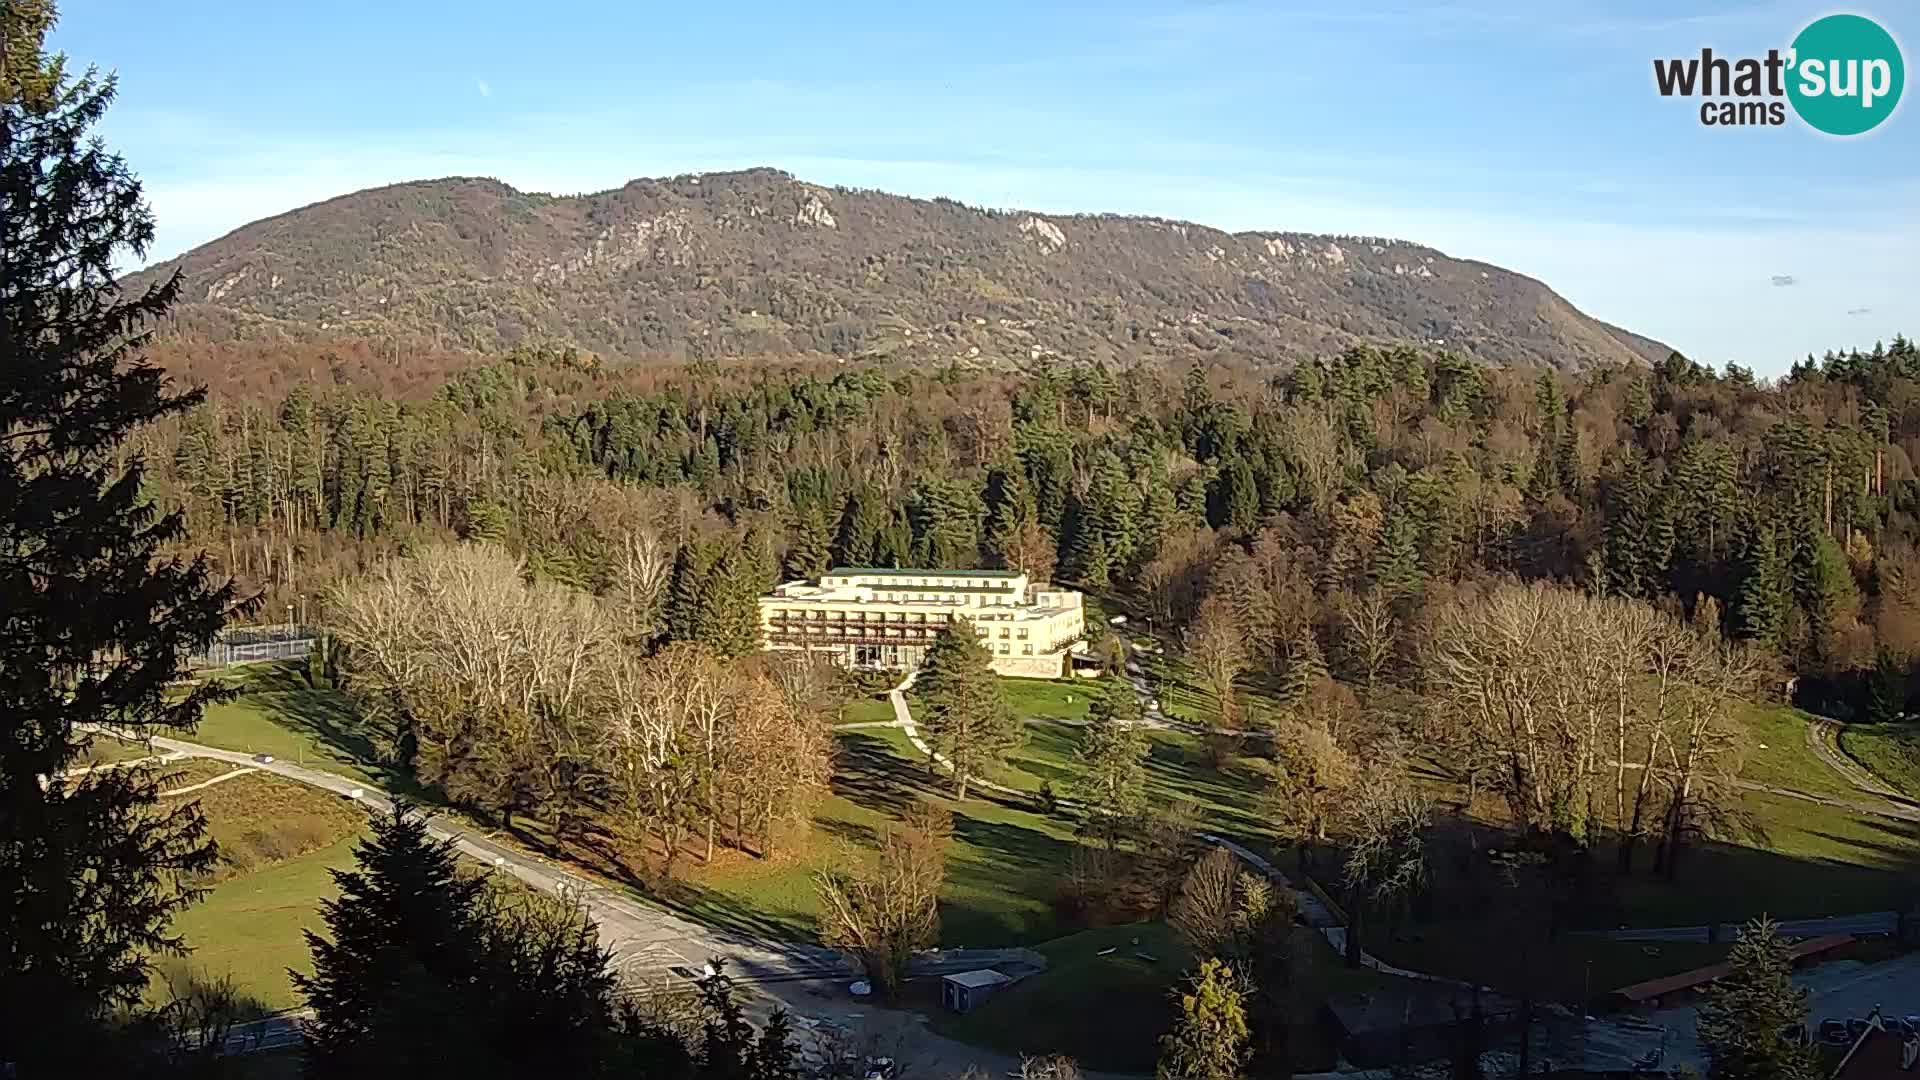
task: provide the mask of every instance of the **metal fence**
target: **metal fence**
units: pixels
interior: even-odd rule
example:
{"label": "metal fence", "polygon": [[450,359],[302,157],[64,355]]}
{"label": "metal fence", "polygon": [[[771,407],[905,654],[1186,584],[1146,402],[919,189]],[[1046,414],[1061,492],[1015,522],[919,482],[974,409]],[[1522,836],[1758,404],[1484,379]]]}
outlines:
{"label": "metal fence", "polygon": [[221,632],[208,647],[190,659],[191,666],[198,668],[214,668],[252,662],[301,658],[307,656],[319,643],[321,636],[319,628],[295,624],[227,628]]}

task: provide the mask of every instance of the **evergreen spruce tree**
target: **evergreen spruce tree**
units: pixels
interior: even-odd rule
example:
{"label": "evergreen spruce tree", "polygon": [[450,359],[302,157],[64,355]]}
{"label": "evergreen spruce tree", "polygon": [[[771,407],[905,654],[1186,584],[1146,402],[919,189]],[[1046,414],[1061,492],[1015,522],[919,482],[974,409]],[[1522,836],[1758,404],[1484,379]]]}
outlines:
{"label": "evergreen spruce tree", "polygon": [[701,581],[697,592],[695,624],[698,628],[694,638],[705,643],[721,656],[738,657],[757,651],[760,646],[760,626],[757,599],[760,594],[758,565],[749,546],[727,546]]}
{"label": "evergreen spruce tree", "polygon": [[781,574],[783,580],[817,579],[830,569],[830,546],[831,540],[824,515],[818,506],[810,504],[795,510],[790,544],[783,563]]}
{"label": "evergreen spruce tree", "polygon": [[144,490],[145,466],[133,438],[147,423],[194,408],[202,394],[173,390],[160,370],[144,360],[145,329],[166,312],[181,288],[177,275],[132,296],[116,284],[116,265],[137,264],[153,238],[153,224],[133,174],[91,135],[115,95],[112,79],[69,76],[41,44],[54,16],[50,3],[0,4],[0,432],[0,839],[0,1057],[27,1075],[112,1075],[98,1031],[109,1013],[140,1002],[154,956],[180,949],[168,921],[195,893],[181,884],[213,865],[214,854],[196,803],[159,803],[156,773],[138,766],[63,779],[89,744],[88,724],[162,735],[188,732],[217,692],[208,685],[170,696],[167,685],[186,676],[185,659],[218,631],[234,601],[232,586],[215,584],[207,563],[164,556],[185,538],[182,514],[159,512]]}
{"label": "evergreen spruce tree", "polygon": [[707,581],[717,560],[717,553],[711,546],[694,539],[681,545],[677,551],[670,579],[666,614],[668,635],[672,640],[681,641],[703,640],[706,631],[705,614],[705,598],[708,588]]}
{"label": "evergreen spruce tree", "polygon": [[485,1063],[477,1050],[485,1041],[472,1036],[473,984],[480,974],[475,907],[485,883],[459,874],[452,844],[430,839],[425,817],[403,804],[373,819],[371,835],[355,845],[356,868],[330,871],[341,895],[320,904],[329,938],[309,930],[305,934],[313,959],[313,975],[290,971],[293,983],[315,1014],[306,1029],[307,1076],[318,1079],[366,1076],[444,1075],[450,1065],[462,1076]]}
{"label": "evergreen spruce tree", "polygon": [[1557,450],[1557,426],[1543,430],[1528,477],[1525,492],[1525,497],[1529,505],[1536,507],[1543,505],[1560,492],[1562,487],[1559,472]]}
{"label": "evergreen spruce tree", "polygon": [[1174,1027],[1162,1040],[1161,1056],[1156,1068],[1156,1080],[1240,1080],[1249,1057],[1250,1028],[1239,978],[1226,962],[1212,957],[1201,962],[1179,1002],[1180,1011]]}
{"label": "evergreen spruce tree", "polygon": [[1023,526],[1037,519],[1037,511],[1027,485],[1025,475],[1018,461],[1006,456],[990,467],[987,474],[983,499],[986,510],[986,550],[997,566],[1008,567],[1007,554]]}
{"label": "evergreen spruce tree", "polygon": [[1105,680],[1098,695],[1091,704],[1077,754],[1081,766],[1071,792],[1084,811],[1083,828],[1112,849],[1144,810],[1145,763],[1150,747],[1144,725],[1144,710],[1132,686],[1118,675]]}
{"label": "evergreen spruce tree", "polygon": [[884,505],[877,493],[857,488],[847,498],[841,514],[830,560],[836,565],[862,567],[876,565],[876,534],[885,526]]}
{"label": "evergreen spruce tree", "polygon": [[1288,648],[1288,661],[1281,688],[1281,701],[1290,708],[1299,709],[1309,699],[1317,686],[1330,676],[1322,649],[1310,628],[1301,631]]}
{"label": "evergreen spruce tree", "polygon": [[1543,371],[1536,383],[1536,407],[1540,420],[1535,457],[1528,479],[1525,493],[1528,503],[1534,506],[1542,505],[1563,488],[1559,454],[1559,433],[1565,418],[1563,404],[1556,380],[1551,371]]}
{"label": "evergreen spruce tree", "polygon": [[1627,454],[1618,466],[1609,491],[1603,552],[1607,593],[1642,599],[1664,592],[1666,573],[1673,546],[1673,529],[1643,456],[1636,450]]}
{"label": "evergreen spruce tree", "polygon": [[538,1075],[608,1079],[640,1075],[696,1080],[791,1080],[792,1051],[775,1023],[756,1046],[723,977],[705,981],[701,991],[726,1030],[710,1031],[704,1054],[694,1055],[683,1039],[616,1002],[618,983],[595,924],[571,901],[510,888],[460,870],[450,841],[433,841],[423,816],[400,804],[374,818],[371,836],[356,847],[356,868],[333,871],[341,896],[322,905],[328,936],[308,932],[314,974],[291,974],[316,1015],[306,1030],[306,1075],[317,1080],[450,1076],[502,1080]]}
{"label": "evergreen spruce tree", "polygon": [[1624,399],[1623,417],[1629,424],[1638,429],[1644,429],[1651,419],[1653,410],[1653,401],[1648,377],[1643,375],[1628,381]]}
{"label": "evergreen spruce tree", "polygon": [[1101,453],[1094,465],[1094,474],[1088,490],[1088,508],[1091,527],[1098,534],[1101,552],[1109,577],[1122,573],[1133,563],[1139,539],[1139,519],[1142,500],[1121,459],[1109,449]]}
{"label": "evergreen spruce tree", "polygon": [[1742,536],[1737,565],[1739,582],[1733,614],[1733,625],[1739,638],[1770,643],[1778,643],[1785,622],[1786,592],[1785,572],[1776,540],[1774,524],[1762,514],[1750,515]]}
{"label": "evergreen spruce tree", "polygon": [[1397,508],[1386,519],[1369,570],[1369,579],[1385,595],[1395,600],[1420,592],[1423,578],[1417,543],[1417,529],[1407,513]]}
{"label": "evergreen spruce tree", "polygon": [[1868,722],[1882,724],[1894,722],[1906,709],[1907,673],[1889,647],[1882,645],[1877,648],[1874,666],[1867,679],[1867,698],[1866,713]]}
{"label": "evergreen spruce tree", "polygon": [[1219,462],[1218,469],[1207,491],[1206,512],[1208,521],[1216,527],[1251,532],[1259,524],[1259,492],[1252,468],[1244,458],[1236,454]]}
{"label": "evergreen spruce tree", "polygon": [[1580,480],[1578,450],[1578,432],[1574,419],[1572,402],[1567,402],[1560,422],[1555,449],[1555,469],[1564,495],[1571,500],[1577,500],[1580,495]]}
{"label": "evergreen spruce tree", "polygon": [[1808,991],[1792,982],[1792,960],[1772,921],[1763,918],[1748,924],[1728,956],[1731,973],[1711,984],[1698,1011],[1697,1035],[1709,1058],[1708,1080],[1811,1080],[1822,1075],[1816,1048],[1791,1045],[1779,1037],[1780,1031],[1806,1022]]}
{"label": "evergreen spruce tree", "polygon": [[1061,547],[1063,572],[1069,579],[1097,589],[1105,589],[1112,582],[1112,571],[1119,567],[1109,543],[1111,528],[1103,518],[1102,509],[1085,498],[1071,495],[1062,522],[1063,533]]}
{"label": "evergreen spruce tree", "polygon": [[1004,760],[1005,754],[1024,740],[1020,720],[1011,710],[997,676],[991,669],[992,655],[970,621],[958,618],[943,630],[928,649],[915,686],[924,701],[927,715],[923,724],[930,746],[949,761],[954,774],[955,798],[964,801],[969,781],[987,768]]}

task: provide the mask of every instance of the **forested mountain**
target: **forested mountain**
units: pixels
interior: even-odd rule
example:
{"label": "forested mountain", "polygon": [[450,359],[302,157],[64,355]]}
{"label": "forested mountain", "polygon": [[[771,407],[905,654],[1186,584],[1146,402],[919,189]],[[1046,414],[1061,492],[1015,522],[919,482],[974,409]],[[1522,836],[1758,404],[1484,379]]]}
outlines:
{"label": "forested mountain", "polygon": [[834,356],[1024,368],[1098,360],[1232,358],[1251,363],[1289,362],[1335,353],[1357,343],[1433,343],[1492,364],[1545,363],[1566,370],[1666,357],[1667,347],[1589,318],[1541,283],[1506,270],[1396,240],[1287,233],[1228,233],[1198,225],[1155,219],[981,211],[952,202],[815,186],[770,169],[635,181],[614,191],[566,198],[525,193],[488,179],[450,178],[362,191],[249,225],[136,277],[143,282],[179,269],[186,282],[173,324],[196,338],[316,340],[339,335],[494,351],[525,344],[569,344],[617,359]]}
{"label": "forested mountain", "polygon": [[523,351],[457,371],[415,401],[339,372],[267,397],[223,395],[145,442],[161,499],[187,505],[198,543],[224,553],[233,570],[270,591],[269,612],[303,597],[324,616],[324,588],[362,569],[372,555],[449,534],[500,541],[526,553],[533,574],[623,595],[637,634],[712,637],[729,652],[752,648],[752,622],[738,611],[779,577],[818,573],[830,563],[944,566],[1013,565],[1080,584],[1177,627],[1209,596],[1228,597],[1276,678],[1304,647],[1343,663],[1349,603],[1369,593],[1392,603],[1398,665],[1410,660],[1433,602],[1505,575],[1566,581],[1599,592],[1645,598],[1731,636],[1771,645],[1795,671],[1847,683],[1870,669],[1904,669],[1920,651],[1920,475],[1920,353],[1906,341],[1806,362],[1772,385],[1735,366],[1719,374],[1680,358],[1567,374],[1485,367],[1452,353],[1358,347],[1277,375],[1237,366],[1075,366],[1030,376],[853,364],[593,368],[569,352]]}

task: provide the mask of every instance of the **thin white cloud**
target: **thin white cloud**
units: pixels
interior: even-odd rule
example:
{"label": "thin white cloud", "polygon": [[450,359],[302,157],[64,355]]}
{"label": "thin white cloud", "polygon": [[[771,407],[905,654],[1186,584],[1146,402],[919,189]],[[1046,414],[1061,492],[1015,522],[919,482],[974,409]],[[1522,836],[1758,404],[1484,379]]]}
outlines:
{"label": "thin white cloud", "polygon": [[489,84],[485,79],[475,78],[475,86],[477,91],[482,98],[491,98],[491,89]]}

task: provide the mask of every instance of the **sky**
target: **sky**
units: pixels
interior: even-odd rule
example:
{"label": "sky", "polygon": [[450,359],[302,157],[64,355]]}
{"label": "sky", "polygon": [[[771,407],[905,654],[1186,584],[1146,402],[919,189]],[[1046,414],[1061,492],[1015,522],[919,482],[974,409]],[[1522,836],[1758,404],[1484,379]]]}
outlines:
{"label": "sky", "polygon": [[1671,0],[1341,0],[1335,3],[972,2],[968,3],[498,3],[493,0],[266,4],[200,0],[155,9],[148,0],[66,0],[50,46],[117,75],[120,95],[101,132],[143,179],[159,225],[152,259],[165,259],[255,220],[369,186],[448,175],[494,176],[520,189],[561,194],[605,190],[634,178],[771,165],[810,181],[1054,213],[1115,211],[1190,220],[1232,230],[1322,232],[1397,237],[1537,276],[1588,313],[1667,342],[1697,360],[1778,374],[1801,355],[1920,333],[1920,104],[1909,102],[1870,135],[1838,140],[1801,126],[1714,128],[1699,123],[1698,102],[1659,97],[1652,59],[1784,49],[1806,22],[1839,9],[1874,17],[1900,40],[1909,66],[1920,54],[1920,5],[1904,0],[1838,9],[1807,2],[1678,3]]}

